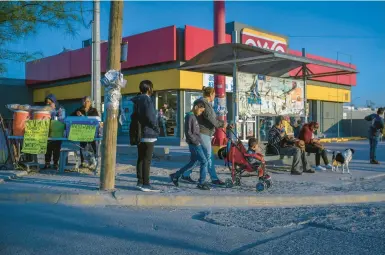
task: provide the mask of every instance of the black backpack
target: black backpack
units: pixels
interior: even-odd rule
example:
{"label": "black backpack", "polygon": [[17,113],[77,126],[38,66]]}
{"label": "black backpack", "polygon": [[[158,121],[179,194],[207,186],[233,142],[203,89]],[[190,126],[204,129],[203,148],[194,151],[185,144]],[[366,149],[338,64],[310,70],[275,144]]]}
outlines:
{"label": "black backpack", "polygon": [[131,121],[129,129],[130,143],[130,145],[137,145],[140,143],[142,134],[141,135],[142,130],[141,125],[139,120],[138,107],[136,103],[134,106],[134,110],[131,116]]}

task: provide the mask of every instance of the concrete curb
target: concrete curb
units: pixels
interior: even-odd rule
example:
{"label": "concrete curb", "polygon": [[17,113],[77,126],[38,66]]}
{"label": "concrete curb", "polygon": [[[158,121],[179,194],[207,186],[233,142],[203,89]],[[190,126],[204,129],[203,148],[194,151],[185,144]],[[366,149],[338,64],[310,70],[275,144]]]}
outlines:
{"label": "concrete curb", "polygon": [[[0,177],[0,184],[5,182],[5,181],[14,179],[28,175],[28,172],[26,171],[20,171],[16,173],[12,173],[8,176],[6,176]],[[8,173],[5,171],[4,170],[3,173]],[[1,175],[2,171],[0,171],[0,175]]]}
{"label": "concrete curb", "polygon": [[385,193],[365,193],[346,195],[337,195],[339,194],[320,196],[292,196],[288,195],[272,196],[206,196],[199,195],[193,196],[185,196],[181,195],[173,196],[137,194],[120,194],[120,192],[107,193],[87,194],[72,194],[68,193],[62,194],[58,193],[46,194],[34,194],[20,193],[0,194],[0,202],[9,201],[27,203],[25,202],[52,204],[75,205],[89,206],[106,205],[131,206],[136,207],[183,207],[188,208],[192,207],[197,208],[218,207],[216,208],[243,207],[281,207],[304,206],[332,205],[335,204],[349,204],[366,203],[385,202]]}

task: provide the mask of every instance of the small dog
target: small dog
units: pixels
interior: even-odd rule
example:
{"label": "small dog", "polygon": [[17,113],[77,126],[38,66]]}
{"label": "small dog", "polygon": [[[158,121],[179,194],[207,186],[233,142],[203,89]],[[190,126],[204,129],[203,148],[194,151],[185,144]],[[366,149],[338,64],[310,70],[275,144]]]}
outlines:
{"label": "small dog", "polygon": [[338,171],[338,167],[341,166],[342,166],[342,173],[345,173],[345,168],[346,166],[347,173],[350,174],[349,165],[349,164],[353,157],[353,155],[355,152],[355,150],[353,149],[346,149],[343,153],[336,151],[333,152],[332,163],[332,171]]}

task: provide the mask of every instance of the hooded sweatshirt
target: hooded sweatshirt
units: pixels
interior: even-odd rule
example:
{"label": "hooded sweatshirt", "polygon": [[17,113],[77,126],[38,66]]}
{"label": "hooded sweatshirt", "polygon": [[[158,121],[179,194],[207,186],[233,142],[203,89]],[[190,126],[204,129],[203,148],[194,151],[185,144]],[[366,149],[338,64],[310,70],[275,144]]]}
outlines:
{"label": "hooded sweatshirt", "polygon": [[48,99],[52,101],[52,103],[53,101],[55,105],[55,109],[51,111],[51,119],[54,119],[54,117],[58,116],[58,111],[56,110],[60,107],[59,106],[58,102],[54,94],[50,94],[44,99],[46,100]]}
{"label": "hooded sweatshirt", "polygon": [[311,129],[311,125],[313,125],[316,123],[307,123],[309,124],[305,124],[302,128],[299,135],[299,139],[304,141],[306,145],[307,144],[311,144],[311,142],[313,138],[313,130]]}
{"label": "hooded sweatshirt", "polygon": [[157,115],[153,101],[147,94],[141,94],[131,99],[134,104],[134,108],[137,112],[139,117],[139,121],[141,126],[142,133],[141,137],[143,142],[151,141],[155,141],[159,135],[159,128],[157,119]]}
{"label": "hooded sweatshirt", "polygon": [[200,130],[198,122],[196,116],[191,112],[190,112],[186,114],[185,119],[185,130],[186,142],[189,144],[198,146],[199,145],[203,143],[201,138],[200,135]]}

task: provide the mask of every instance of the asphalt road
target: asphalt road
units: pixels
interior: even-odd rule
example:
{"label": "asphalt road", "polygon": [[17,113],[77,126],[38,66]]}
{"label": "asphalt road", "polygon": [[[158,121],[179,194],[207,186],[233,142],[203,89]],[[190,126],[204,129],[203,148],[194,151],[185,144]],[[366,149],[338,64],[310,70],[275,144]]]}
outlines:
{"label": "asphalt road", "polygon": [[20,204],[12,203],[0,203],[0,255],[17,254],[52,254],[56,255],[65,254],[168,254],[327,254],[385,254],[385,204],[336,207],[269,209],[196,210],[180,209],[148,209],[117,207],[73,207],[57,205]]}

